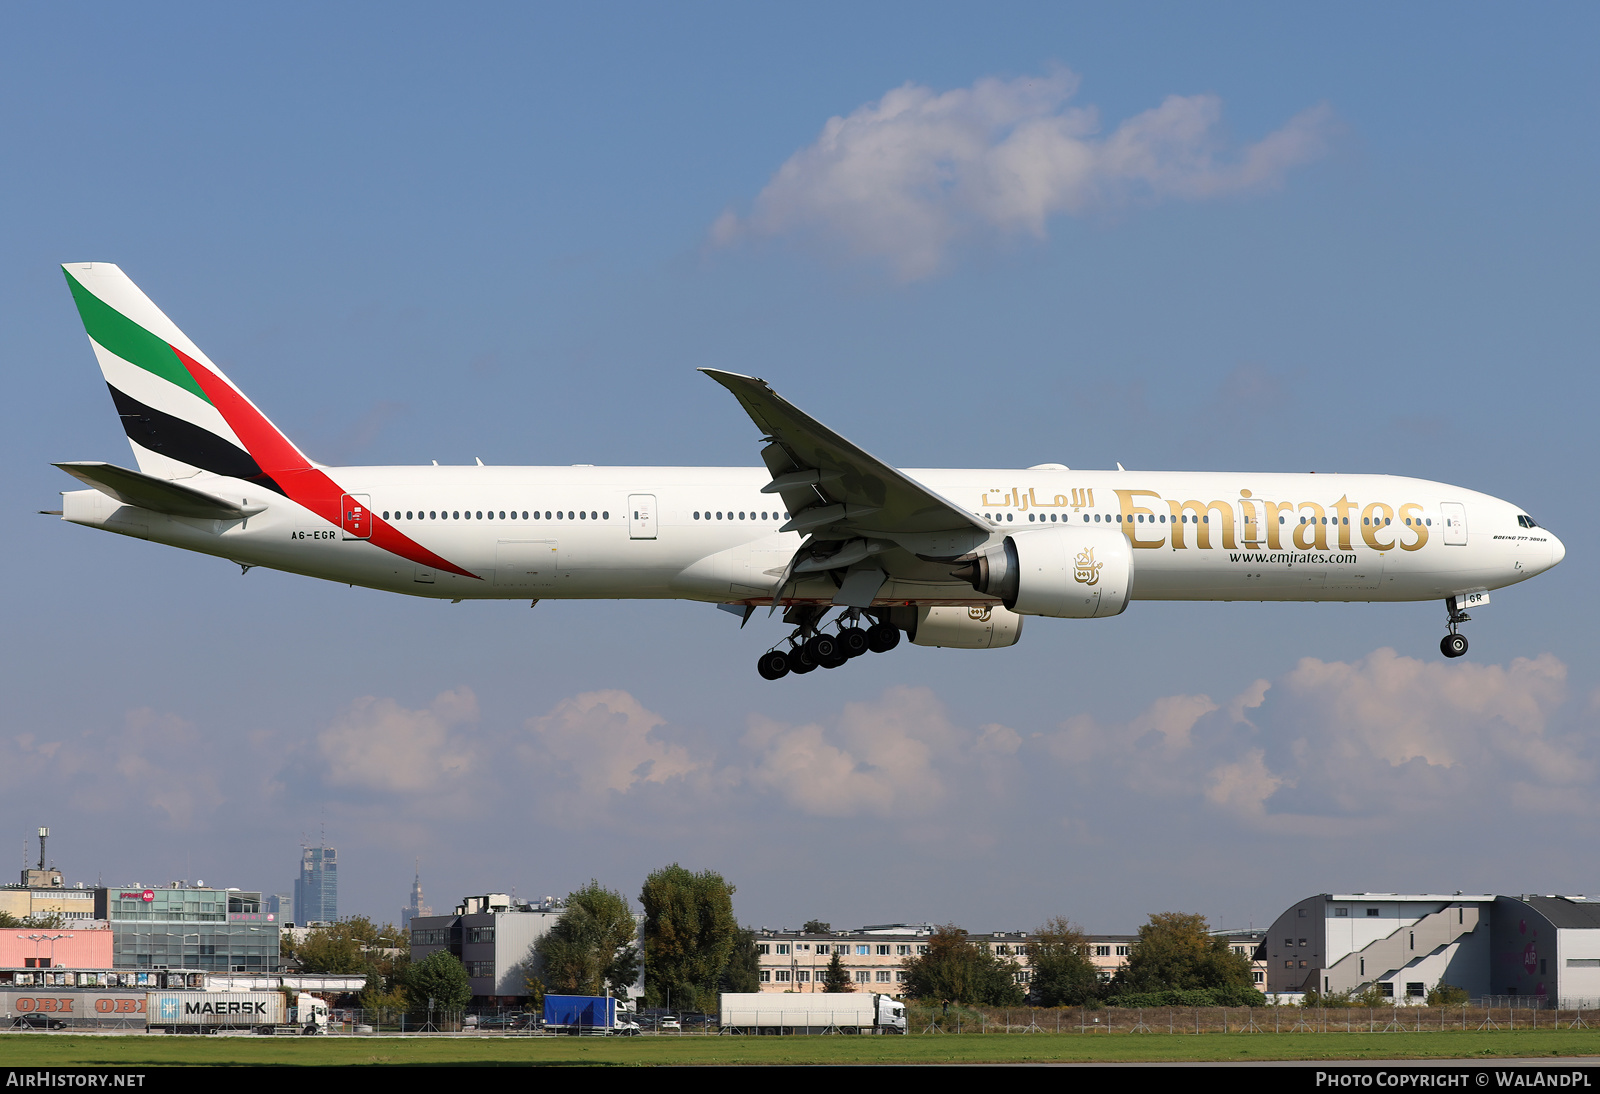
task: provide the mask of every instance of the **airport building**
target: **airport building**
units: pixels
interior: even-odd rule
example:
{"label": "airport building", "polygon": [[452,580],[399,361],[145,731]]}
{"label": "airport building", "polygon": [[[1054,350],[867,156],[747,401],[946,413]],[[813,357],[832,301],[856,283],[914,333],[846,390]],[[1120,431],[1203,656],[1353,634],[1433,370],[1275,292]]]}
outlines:
{"label": "airport building", "polygon": [[1495,897],[1491,912],[1491,956],[1487,972],[1490,994],[1533,997],[1549,1005],[1574,1008],[1600,1006],[1600,901],[1577,897],[1524,895]]}
{"label": "airport building", "polygon": [[95,918],[108,921],[114,937],[114,967],[140,969],[182,969],[221,973],[270,974],[279,970],[279,925],[275,916],[262,910],[261,893],[173,883],[161,889],[136,886],[95,889]]}
{"label": "airport building", "polygon": [[1410,1004],[1424,1003],[1428,991],[1441,981],[1466,990],[1474,999],[1489,993],[1490,913],[1496,897],[1482,894],[1406,894],[1361,892],[1319,894],[1300,901],[1280,915],[1267,931],[1259,953],[1266,960],[1268,995],[1361,993],[1374,985],[1382,998]]}

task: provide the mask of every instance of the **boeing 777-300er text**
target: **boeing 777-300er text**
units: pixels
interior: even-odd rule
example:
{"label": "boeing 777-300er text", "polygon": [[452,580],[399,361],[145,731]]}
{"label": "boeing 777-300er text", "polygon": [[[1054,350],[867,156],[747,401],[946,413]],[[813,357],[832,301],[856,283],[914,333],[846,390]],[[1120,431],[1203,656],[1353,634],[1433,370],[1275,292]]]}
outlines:
{"label": "boeing 777-300er text", "polygon": [[96,461],[56,464],[90,488],[63,493],[63,520],[224,558],[369,588],[441,599],[686,599],[718,604],[745,617],[770,604],[794,629],[758,661],[760,674],[771,680],[894,648],[903,632],[914,644],[983,650],[1015,644],[1026,616],[1090,619],[1118,615],[1134,600],[1445,601],[1444,656],[1460,657],[1468,647],[1457,626],[1496,589],[1525,580],[1561,562],[1565,546],[1518,507],[1487,495],[1431,481],[1379,475],[1080,471],[1054,463],[1017,470],[899,470],[877,459],[775,394],[762,379],[703,369],[732,393],[762,433],[761,468],[670,467],[322,466],[301,453],[114,264],[65,265],[66,278],[133,449],[138,471]]}

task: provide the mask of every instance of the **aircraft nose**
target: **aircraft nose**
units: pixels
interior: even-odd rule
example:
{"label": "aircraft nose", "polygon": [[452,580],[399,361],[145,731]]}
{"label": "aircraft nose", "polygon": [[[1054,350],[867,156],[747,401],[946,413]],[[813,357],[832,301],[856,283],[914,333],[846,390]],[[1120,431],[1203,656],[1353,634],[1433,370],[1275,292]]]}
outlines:
{"label": "aircraft nose", "polygon": [[1564,559],[1566,551],[1563,542],[1557,537],[1550,535],[1551,547],[1551,556],[1550,567],[1558,564]]}

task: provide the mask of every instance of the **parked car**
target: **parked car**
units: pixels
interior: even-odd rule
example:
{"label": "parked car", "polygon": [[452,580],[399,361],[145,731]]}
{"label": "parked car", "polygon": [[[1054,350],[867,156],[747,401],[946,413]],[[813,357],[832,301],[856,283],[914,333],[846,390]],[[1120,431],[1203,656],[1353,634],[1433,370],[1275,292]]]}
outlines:
{"label": "parked car", "polygon": [[658,1028],[658,1032],[681,1032],[682,1028],[678,1018],[673,1015],[664,1015],[659,1019]]}
{"label": "parked car", "polygon": [[13,1028],[53,1030],[59,1030],[67,1028],[67,1023],[63,1020],[52,1018],[44,1014],[30,1013],[17,1016],[12,1021]]}

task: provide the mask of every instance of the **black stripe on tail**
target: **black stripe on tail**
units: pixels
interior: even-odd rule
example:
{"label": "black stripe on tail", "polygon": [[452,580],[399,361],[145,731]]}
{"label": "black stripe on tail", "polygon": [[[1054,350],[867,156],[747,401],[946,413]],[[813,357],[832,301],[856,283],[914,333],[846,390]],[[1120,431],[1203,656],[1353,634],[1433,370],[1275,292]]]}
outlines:
{"label": "black stripe on tail", "polygon": [[205,471],[253,482],[287,497],[286,492],[264,471],[247,451],[206,429],[140,402],[108,384],[111,395],[128,437],[139,446]]}

